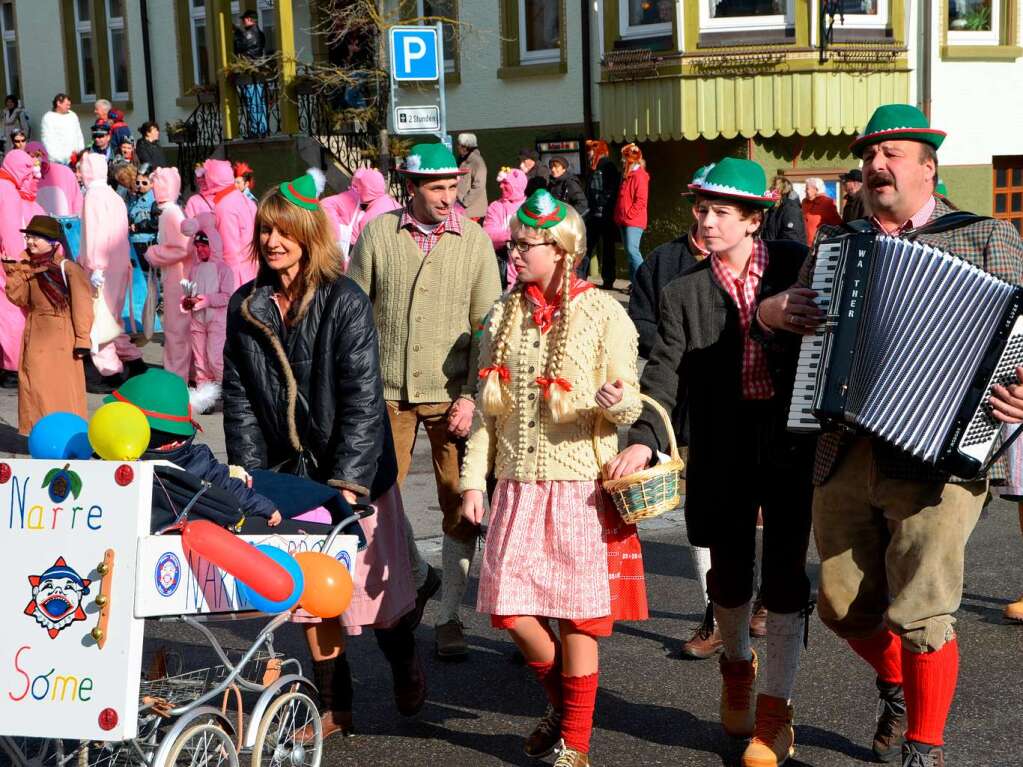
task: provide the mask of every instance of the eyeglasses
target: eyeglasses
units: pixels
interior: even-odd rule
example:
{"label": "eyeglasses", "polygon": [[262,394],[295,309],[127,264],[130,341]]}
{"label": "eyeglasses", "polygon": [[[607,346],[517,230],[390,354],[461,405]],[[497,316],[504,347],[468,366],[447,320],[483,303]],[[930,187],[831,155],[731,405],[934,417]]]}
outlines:
{"label": "eyeglasses", "polygon": [[509,249],[513,249],[524,255],[534,248],[537,247],[550,244],[546,241],[536,242],[529,242],[522,240],[510,241],[506,244],[508,244]]}

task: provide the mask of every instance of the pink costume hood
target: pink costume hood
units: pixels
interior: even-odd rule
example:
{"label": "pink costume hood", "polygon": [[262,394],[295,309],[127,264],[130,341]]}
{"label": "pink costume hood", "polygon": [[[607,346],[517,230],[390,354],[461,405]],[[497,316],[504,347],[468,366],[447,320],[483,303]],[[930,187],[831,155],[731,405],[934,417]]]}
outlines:
{"label": "pink costume hood", "polygon": [[214,194],[221,191],[226,188],[234,186],[234,174],[231,162],[224,160],[209,159],[204,162],[205,178],[209,192]]}
{"label": "pink costume hood", "polygon": [[34,197],[38,186],[38,180],[35,175],[36,159],[25,151],[16,149],[8,152],[4,157],[2,168],[14,181],[20,193],[26,193]]}
{"label": "pink costume hood", "polygon": [[79,164],[83,183],[86,188],[98,182],[106,183],[107,179],[107,161],[105,157],[99,154],[92,152],[86,152],[81,157]]}
{"label": "pink costume hood", "polygon": [[361,168],[355,172],[351,182],[351,188],[357,192],[361,203],[367,205],[387,194],[385,181],[382,174],[378,170],[370,168]]}
{"label": "pink costume hood", "polygon": [[161,206],[170,203],[177,202],[181,189],[181,180],[177,168],[171,167],[161,167],[153,172],[151,179],[156,202]]}
{"label": "pink costume hood", "polygon": [[223,261],[223,243],[221,237],[216,228],[216,219],[213,213],[200,213],[197,217],[183,220],[181,224],[181,233],[191,238],[189,249],[193,255],[195,251],[194,242],[194,235],[201,230],[208,236],[211,252],[211,261]]}
{"label": "pink costume hood", "polygon": [[507,202],[520,204],[525,198],[525,191],[528,181],[526,174],[516,167],[498,174],[498,180],[501,191],[501,200]]}

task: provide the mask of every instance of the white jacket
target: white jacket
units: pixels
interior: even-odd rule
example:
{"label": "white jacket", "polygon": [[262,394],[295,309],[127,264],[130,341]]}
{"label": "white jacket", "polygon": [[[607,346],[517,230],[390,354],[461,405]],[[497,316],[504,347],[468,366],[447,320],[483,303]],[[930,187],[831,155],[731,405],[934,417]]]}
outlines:
{"label": "white jacket", "polygon": [[50,111],[44,114],[41,123],[41,140],[45,147],[51,161],[65,164],[69,162],[72,153],[80,152],[85,148],[85,144],[80,122],[77,114],[72,111],[64,114]]}

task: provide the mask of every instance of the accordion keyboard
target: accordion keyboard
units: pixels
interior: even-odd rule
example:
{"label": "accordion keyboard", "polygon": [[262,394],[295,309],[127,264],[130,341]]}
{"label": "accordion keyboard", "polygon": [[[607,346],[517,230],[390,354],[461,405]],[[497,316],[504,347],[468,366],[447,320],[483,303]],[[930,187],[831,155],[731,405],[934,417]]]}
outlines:
{"label": "accordion keyboard", "polygon": [[[812,410],[817,378],[820,372],[825,340],[825,325],[821,324],[813,335],[804,336],[801,344],[788,419],[787,428],[793,432],[813,433],[821,430],[820,422],[814,417]],[[825,313],[829,313],[842,249],[841,241],[822,243],[818,249],[810,286],[817,294],[816,303]]]}

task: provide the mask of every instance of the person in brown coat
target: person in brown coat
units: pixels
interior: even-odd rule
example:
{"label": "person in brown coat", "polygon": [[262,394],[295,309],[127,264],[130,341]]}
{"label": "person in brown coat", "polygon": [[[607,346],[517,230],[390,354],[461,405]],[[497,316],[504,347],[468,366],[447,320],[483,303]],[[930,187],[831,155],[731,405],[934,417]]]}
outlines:
{"label": "person in brown coat", "polygon": [[80,266],[66,257],[66,248],[59,223],[51,217],[36,215],[24,230],[26,245],[24,260],[2,262],[7,277],[6,294],[11,303],[28,311],[22,343],[18,393],[19,432],[26,436],[41,417],[54,412],[70,412],[88,418],[83,358],[88,354],[93,316],[92,293],[88,277]]}

